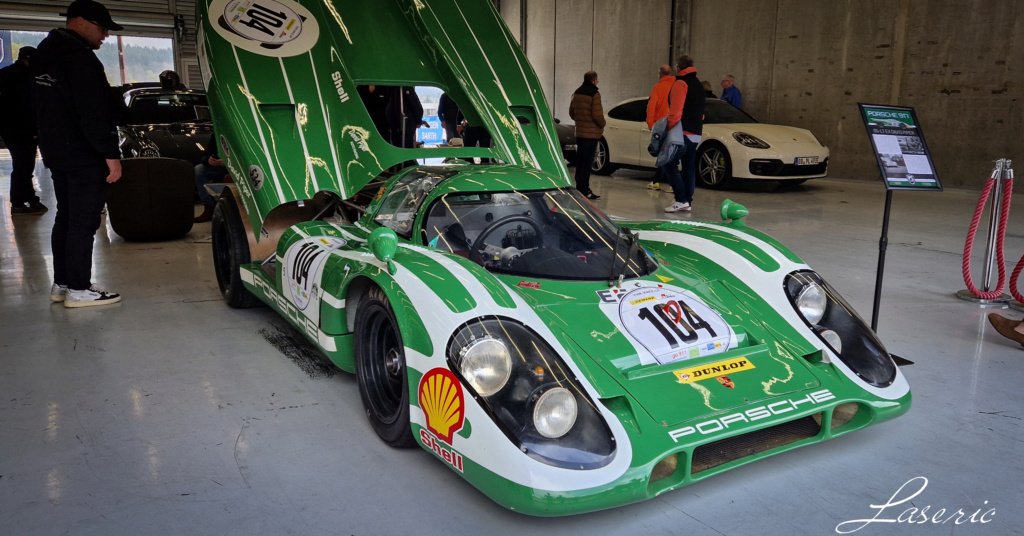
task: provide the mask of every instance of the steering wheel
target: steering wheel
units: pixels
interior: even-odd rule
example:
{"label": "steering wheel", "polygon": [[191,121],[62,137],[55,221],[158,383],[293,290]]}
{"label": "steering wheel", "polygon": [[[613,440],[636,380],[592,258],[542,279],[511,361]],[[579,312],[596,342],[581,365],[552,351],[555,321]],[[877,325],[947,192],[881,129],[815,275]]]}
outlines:
{"label": "steering wheel", "polygon": [[473,242],[473,248],[477,256],[481,256],[479,252],[482,247],[487,244],[485,239],[497,229],[504,225],[515,222],[520,222],[529,224],[533,229],[535,233],[539,236],[541,233],[539,224],[532,218],[528,216],[519,214],[507,216],[493,222],[483,229]]}

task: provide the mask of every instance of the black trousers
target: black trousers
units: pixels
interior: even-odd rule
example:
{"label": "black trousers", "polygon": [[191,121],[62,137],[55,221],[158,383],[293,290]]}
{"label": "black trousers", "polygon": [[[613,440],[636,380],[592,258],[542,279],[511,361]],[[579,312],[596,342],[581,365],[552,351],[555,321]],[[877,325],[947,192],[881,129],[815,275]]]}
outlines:
{"label": "black trousers", "polygon": [[83,290],[91,287],[92,254],[95,234],[101,222],[101,213],[111,185],[105,181],[110,171],[105,164],[71,171],[51,169],[57,206],[57,211],[51,237],[55,283],[68,286],[72,290]]}
{"label": "black trousers", "polygon": [[[481,126],[467,126],[464,132],[463,138],[465,147],[476,147],[489,148],[492,144],[492,137],[485,127]],[[480,163],[490,163],[492,159],[486,158],[482,158]]]}
{"label": "black trousers", "polygon": [[39,199],[32,184],[32,180],[35,168],[37,144],[35,140],[31,139],[26,141],[6,142],[12,158],[12,168],[10,188],[10,199],[12,206],[20,207],[26,204],[38,203]]}
{"label": "black trousers", "polygon": [[590,178],[599,140],[586,138],[577,138],[577,159],[575,171],[575,177],[576,187],[582,194],[587,195],[591,193],[590,184]]}

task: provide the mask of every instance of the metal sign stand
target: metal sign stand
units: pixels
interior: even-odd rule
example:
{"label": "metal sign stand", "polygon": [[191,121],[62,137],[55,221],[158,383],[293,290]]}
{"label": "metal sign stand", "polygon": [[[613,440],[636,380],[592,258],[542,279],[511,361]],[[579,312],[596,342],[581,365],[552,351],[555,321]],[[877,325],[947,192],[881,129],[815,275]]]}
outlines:
{"label": "metal sign stand", "polygon": [[[992,276],[997,246],[998,230],[1000,223],[1000,212],[1004,191],[1004,181],[1013,178],[1012,161],[1008,159],[998,159],[991,176],[996,181],[989,209],[990,214],[987,245],[984,264],[984,276],[981,292],[988,292],[993,289]],[[984,306],[992,306],[1005,307],[1012,297],[1008,294],[1002,292],[999,297],[990,299],[981,298],[973,294],[970,290],[965,288],[957,292],[956,296],[963,300],[972,302]]]}

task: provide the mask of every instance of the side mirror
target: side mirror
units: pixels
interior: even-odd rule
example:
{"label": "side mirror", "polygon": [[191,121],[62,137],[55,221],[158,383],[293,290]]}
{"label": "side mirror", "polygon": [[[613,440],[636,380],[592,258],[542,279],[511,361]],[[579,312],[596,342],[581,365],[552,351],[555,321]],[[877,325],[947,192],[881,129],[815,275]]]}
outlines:
{"label": "side mirror", "polygon": [[376,259],[387,264],[389,274],[394,275],[397,271],[397,267],[393,260],[395,253],[397,252],[398,240],[396,233],[392,229],[385,227],[380,227],[371,233],[369,240],[369,246]]}
{"label": "side mirror", "polygon": [[749,212],[747,208],[740,204],[727,199],[723,201],[721,208],[721,215],[722,219],[734,224],[744,225],[741,220],[748,215]]}

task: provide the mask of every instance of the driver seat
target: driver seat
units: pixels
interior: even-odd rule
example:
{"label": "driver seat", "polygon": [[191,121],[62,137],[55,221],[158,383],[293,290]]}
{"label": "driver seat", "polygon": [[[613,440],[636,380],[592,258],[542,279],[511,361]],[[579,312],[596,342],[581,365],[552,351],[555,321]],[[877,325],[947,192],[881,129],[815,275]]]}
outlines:
{"label": "driver seat", "polygon": [[468,258],[470,248],[469,241],[462,226],[459,222],[454,222],[443,230],[438,245],[438,249],[446,250],[464,257]]}

